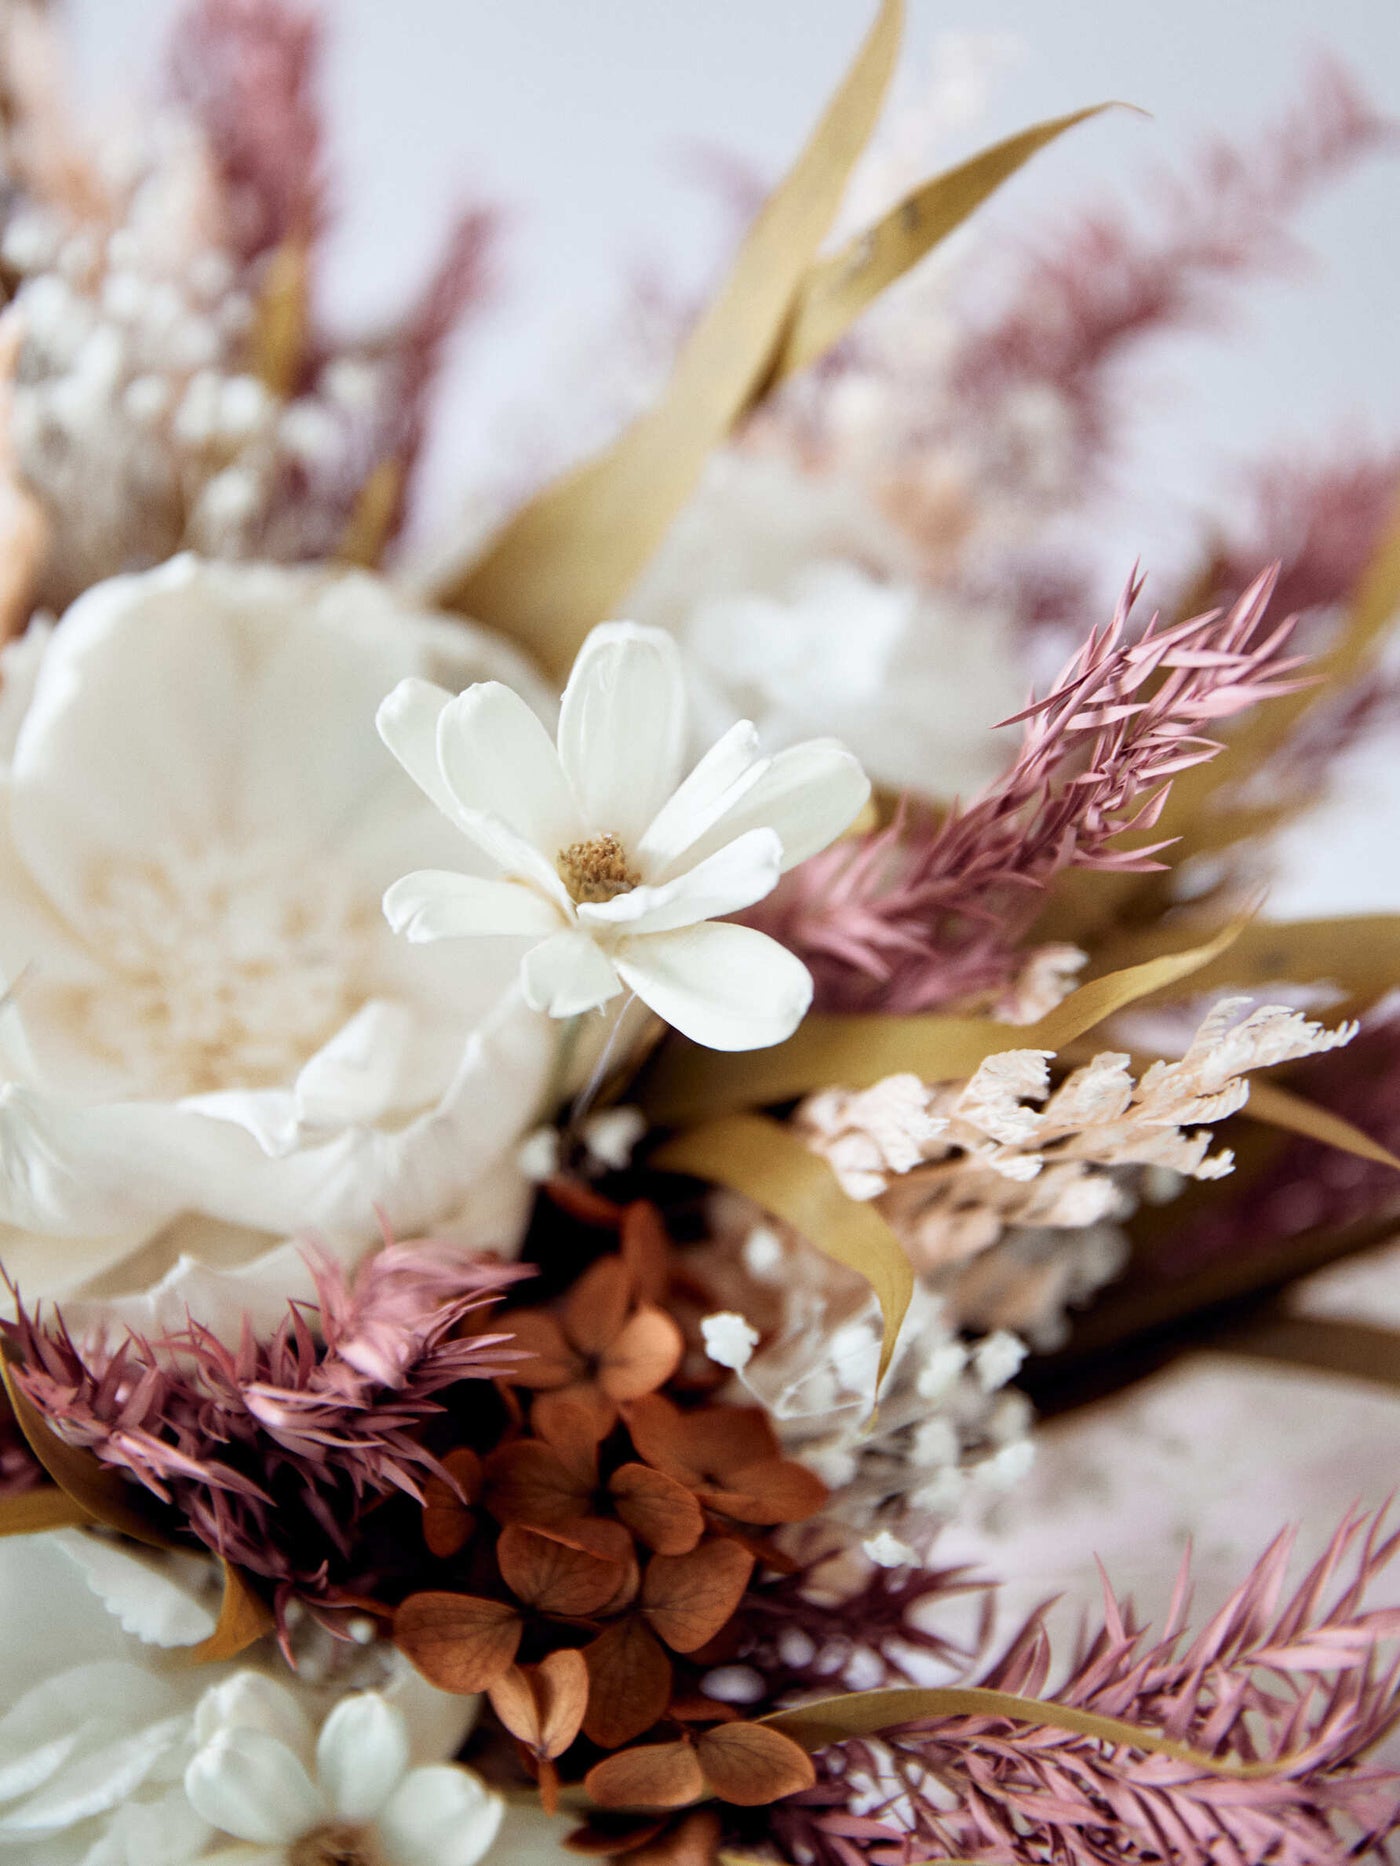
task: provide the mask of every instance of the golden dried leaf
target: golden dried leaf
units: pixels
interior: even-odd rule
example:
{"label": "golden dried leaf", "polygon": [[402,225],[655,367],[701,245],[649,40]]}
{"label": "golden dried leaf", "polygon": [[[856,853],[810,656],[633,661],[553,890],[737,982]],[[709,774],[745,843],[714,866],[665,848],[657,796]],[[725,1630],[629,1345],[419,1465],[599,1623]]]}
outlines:
{"label": "golden dried leaf", "polygon": [[676,1652],[693,1652],[714,1637],[730,1621],[742,1598],[754,1565],[752,1556],[732,1540],[712,1540],[681,1556],[654,1555],[643,1578],[642,1597],[643,1609],[659,1637]]}
{"label": "golden dried leaf", "polygon": [[427,1591],[410,1596],[397,1610],[394,1622],[394,1642],[416,1668],[439,1689],[464,1695],[484,1691],[512,1664],[524,1630],[517,1610],[509,1604],[479,1597],[439,1591]]}
{"label": "golden dried leaf", "polygon": [[547,488],[512,518],[467,571],[437,593],[437,603],[507,632],[559,676],[565,674],[589,628],[613,613],[697,484],[711,450],[724,438],[769,371],[797,290],[836,214],[848,176],[871,133],[895,62],[902,25],[902,0],[883,0],[875,24],[807,146],[754,221],[721,292],[691,332],[660,403],[647,411],[606,451]]}
{"label": "golden dried leaf", "polygon": [[598,1380],[608,1397],[621,1404],[658,1390],[674,1374],[684,1354],[684,1337],[674,1319],[656,1307],[642,1306],[632,1316],[604,1354]]}
{"label": "golden dried leaf", "polygon": [[670,1809],[687,1806],[705,1794],[705,1779],[692,1744],[685,1741],[623,1750],[599,1762],[585,1777],[584,1788],[598,1806],[606,1808]]}
{"label": "golden dried leaf", "polygon": [[630,1616],[609,1627],[583,1650],[590,1683],[587,1709],[583,1724],[584,1733],[602,1748],[615,1749],[643,1735],[666,1712],[673,1676],[670,1661],[653,1633],[641,1618]]}
{"label": "golden dried leaf", "polygon": [[815,1785],[815,1769],[809,1755],[794,1740],[767,1725],[740,1722],[723,1724],[703,1733],[697,1740],[699,1762],[709,1786],[720,1799],[738,1806],[761,1806]]}
{"label": "golden dried leaf", "polygon": [[673,1555],[686,1554],[697,1546],[704,1529],[704,1516],[693,1492],[675,1478],[642,1464],[630,1463],[619,1468],[608,1485],[618,1516],[646,1547],[660,1554]]}
{"label": "golden dried leaf", "polygon": [[66,1492],[55,1485],[45,1486],[0,1499],[0,1536],[36,1534],[53,1529],[88,1525],[95,1520],[89,1511]]}
{"label": "golden dried leaf", "polygon": [[538,1611],[568,1618],[584,1618],[597,1612],[617,1591],[621,1564],[531,1529],[512,1524],[503,1530],[497,1545],[497,1557],[503,1581],[522,1603]]}
{"label": "golden dried leaf", "polygon": [[222,1561],[224,1587],[219,1617],[213,1633],[188,1651],[188,1658],[195,1663],[223,1662],[233,1658],[273,1630],[275,1618],[270,1608],[243,1573],[227,1561]]}

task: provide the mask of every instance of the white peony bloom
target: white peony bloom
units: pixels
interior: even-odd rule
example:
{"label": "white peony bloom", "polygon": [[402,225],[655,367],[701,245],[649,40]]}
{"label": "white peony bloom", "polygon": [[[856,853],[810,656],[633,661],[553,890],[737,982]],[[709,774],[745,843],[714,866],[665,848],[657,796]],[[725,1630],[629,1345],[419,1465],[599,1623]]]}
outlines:
{"label": "white peony bloom", "polygon": [[182,1321],[187,1299],[210,1325],[249,1306],[263,1325],[280,1316],[287,1295],[308,1293],[293,1236],[316,1235],[349,1259],[378,1238],[377,1204],[400,1234],[447,1229],[466,1205],[481,1223],[475,1241],[511,1245],[526,1199],[513,1150],[537,1118],[558,1034],[514,988],[519,955],[500,942],[467,971],[390,937],[378,909],[382,892],[410,851],[426,862],[458,854],[458,841],[380,747],[371,725],[379,696],[402,675],[430,676],[454,686],[499,673],[549,704],[522,661],[479,629],[404,610],[386,584],[369,576],[204,563],[186,556],[147,574],[113,579],[82,596],[47,637],[9,658],[0,750],[0,972],[11,993],[0,1040],[0,1259],[28,1299],[157,1292],[124,1312],[147,1325]]}
{"label": "white peony bloom", "polygon": [[473,1866],[489,1852],[500,1828],[505,1805],[471,1769],[446,1762],[413,1767],[408,1725],[401,1711],[378,1692],[353,1692],[338,1702],[317,1730],[291,1689],[260,1674],[242,1672],[212,1688],[195,1713],[196,1752],[184,1774],[188,1802],[213,1832],[212,1850],[200,1856],[223,1866]]}
{"label": "white peony bloom", "polygon": [[764,748],[777,750],[817,731],[838,733],[878,783],[931,796],[968,796],[1004,769],[1012,746],[990,728],[1022,707],[1029,678],[1016,649],[1010,612],[987,602],[972,609],[950,593],[930,590],[912,542],[873,502],[855,474],[807,471],[773,454],[732,450],[713,459],[705,480],[630,596],[630,613],[671,633],[682,647],[701,729],[713,737],[740,715],[755,720]]}
{"label": "white peony bloom", "polygon": [[502,683],[483,682],[457,697],[414,678],[400,683],[379,711],[380,732],[411,776],[497,872],[493,879],[434,869],[409,874],[389,889],[383,906],[392,926],[415,942],[485,934],[529,939],[520,975],[526,1003],[561,1018],[593,1010],[629,989],[663,1020],[698,1042],[723,1051],[764,1047],[790,1036],[811,1002],[811,977],[796,956],[757,930],[713,921],[763,899],[783,872],[834,841],[864,806],[870,786],[854,757],[834,740],[816,740],[765,758],[747,721],[734,725],[686,776],[686,698],[679,652],[664,631],[615,622],[594,629],[581,649],[563,696],[556,749],[531,708]]}

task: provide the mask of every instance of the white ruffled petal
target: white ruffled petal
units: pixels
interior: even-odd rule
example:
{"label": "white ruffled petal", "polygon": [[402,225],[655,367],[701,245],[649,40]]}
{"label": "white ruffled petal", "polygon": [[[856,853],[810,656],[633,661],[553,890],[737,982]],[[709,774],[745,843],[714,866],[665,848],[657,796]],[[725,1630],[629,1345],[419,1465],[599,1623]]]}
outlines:
{"label": "white ruffled petal", "polygon": [[486,880],[449,870],[422,870],[402,877],[384,893],[383,911],[394,932],[414,942],[474,936],[520,935],[542,937],[559,929],[562,917],[559,907],[520,882]]}
{"label": "white ruffled petal", "polygon": [[259,1729],[236,1727],[220,1731],[197,1753],[185,1772],[186,1793],[195,1810],[214,1828],[233,1837],[263,1845],[286,1845],[324,1825],[330,1813],[305,1768],[286,1746]]}
{"label": "white ruffled petal", "polygon": [[325,1719],[317,1743],[317,1767],[320,1786],[337,1819],[354,1824],[363,1824],[375,1817],[404,1776],[409,1764],[409,1740],[403,1716],[378,1693],[359,1692],[342,1699]]}
{"label": "white ruffled petal", "polygon": [[193,1646],[214,1631],[215,1615],[193,1590],[181,1583],[178,1564],[156,1554],[76,1530],[55,1532],[52,1540],[55,1551],[72,1561],[109,1612],[114,1614],[125,1631],[147,1643],[165,1647]]}
{"label": "white ruffled petal", "polygon": [[506,1809],[502,1798],[488,1790],[479,1776],[465,1767],[444,1764],[413,1770],[386,1803],[376,1823],[377,1835],[387,1866],[475,1866],[493,1846]]}
{"label": "white ruffled petal", "polygon": [[726,923],[713,923],[635,938],[616,956],[615,965],[623,981],[663,1020],[698,1044],[719,1050],[738,1051],[767,1047],[784,1040],[798,1027],[810,1004],[813,986],[808,968],[782,945],[754,929]]}
{"label": "white ruffled petal", "polygon": [[145,1782],[160,1761],[180,1742],[187,1728],[184,1718],[174,1717],[145,1727],[67,1763],[29,1799],[7,1809],[0,1821],[0,1841],[59,1830],[116,1807]]}
{"label": "white ruffled petal", "polygon": [[582,834],[582,825],[554,745],[536,714],[514,691],[498,682],[482,682],[467,689],[442,710],[437,727],[438,760],[446,780],[463,811],[493,816],[550,858]]}
{"label": "white ruffled petal", "polygon": [[636,841],[677,785],[684,755],[686,727],[686,698],[679,652],[673,639],[661,630],[618,621],[593,628],[577,656],[561,704],[558,744],[560,760],[590,834],[612,833],[627,847]]}
{"label": "white ruffled petal", "polygon": [[555,935],[532,949],[522,961],[522,989],[527,1005],[554,1018],[570,1017],[601,1006],[622,991],[617,972],[590,935],[578,930]]}
{"label": "white ruffled petal", "polygon": [[678,859],[706,833],[724,811],[736,803],[767,767],[768,761],[761,755],[756,727],[748,721],[738,721],[722,735],[664,803],[637,842],[634,853],[647,873],[664,879]]}
{"label": "white ruffled petal", "polygon": [[772,829],[754,829],[672,880],[659,886],[640,886],[605,903],[579,905],[578,916],[581,923],[615,928],[619,933],[636,934],[670,931],[739,911],[768,896],[781,877],[782,843]]}
{"label": "white ruffled petal", "polygon": [[782,840],[784,873],[829,845],[849,827],[869,799],[871,785],[857,759],[835,739],[812,740],[776,754],[756,780],[737,797],[675,862],[696,863],[745,831],[762,825],[774,828]]}

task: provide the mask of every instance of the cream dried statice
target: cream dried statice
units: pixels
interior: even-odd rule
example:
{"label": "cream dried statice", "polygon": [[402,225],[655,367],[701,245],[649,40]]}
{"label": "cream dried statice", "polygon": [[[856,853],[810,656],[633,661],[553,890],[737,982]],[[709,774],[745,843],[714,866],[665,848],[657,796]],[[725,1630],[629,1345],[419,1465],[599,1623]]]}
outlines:
{"label": "cream dried statice", "polygon": [[715,1049],[742,1050],[774,1044],[791,1034],[811,1002],[811,977],[799,959],[755,928],[714,923],[763,899],[786,871],[835,840],[864,806],[870,786],[855,758],[834,740],[814,740],[765,758],[752,725],[740,721],[685,776],[687,699],[677,645],[662,631],[621,622],[595,627],[580,650],[562,699],[556,747],[524,700],[499,682],[482,682],[457,696],[417,678],[402,681],[379,709],[379,732],[411,777],[496,872],[490,879],[441,869],[410,873],[390,887],[383,902],[390,925],[413,941],[513,936],[528,942],[519,974],[526,1003],[563,1019],[596,1009],[629,990],[682,1034]]}
{"label": "cream dried statice", "polygon": [[1200,1179],[1218,1178],[1232,1169],[1228,1151],[1212,1153],[1209,1126],[1240,1110],[1248,1100],[1248,1072],[1328,1050],[1350,1041],[1355,1025],[1329,1031],[1284,1006],[1247,1007],[1250,1001],[1233,997],[1213,1006],[1181,1059],[1154,1062],[1136,1079],[1127,1053],[1106,1051],[1072,1072],[1052,1091],[1049,1052],[1027,1049],[994,1054],[964,1083],[927,1086],[911,1075],[894,1076],[859,1094],[834,1089],[808,1099],[796,1117],[813,1148],[829,1160],[850,1197],[875,1201],[923,1269],[933,1270],[960,1263],[992,1247],[1013,1227],[1073,1231],[1124,1216],[1133,1209],[1144,1168]]}

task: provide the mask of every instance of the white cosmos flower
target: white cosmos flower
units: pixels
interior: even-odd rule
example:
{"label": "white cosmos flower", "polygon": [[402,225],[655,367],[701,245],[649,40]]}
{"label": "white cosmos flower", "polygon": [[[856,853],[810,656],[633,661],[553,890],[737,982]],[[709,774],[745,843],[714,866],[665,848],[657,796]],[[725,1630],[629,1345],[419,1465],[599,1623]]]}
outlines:
{"label": "white cosmos flower", "polygon": [[664,631],[618,622],[595,628],[583,645],[563,696],[556,748],[531,708],[505,685],[485,681],[456,697],[419,679],[402,681],[379,710],[380,733],[412,777],[497,873],[491,879],[439,869],[413,872],[391,886],[383,903],[391,925],[415,942],[484,934],[530,940],[520,971],[525,1000],[559,1018],[595,1009],[629,989],[666,1022],[708,1047],[737,1051],[774,1044],[792,1033],[810,1004],[811,978],[797,957],[755,929],[713,922],[763,899],[784,871],[831,843],[855,818],[869,795],[869,783],[853,756],[834,740],[814,740],[764,758],[752,725],[739,721],[686,776],[686,698],[679,651]]}
{"label": "white cosmos flower", "polygon": [[189,1803],[215,1833],[210,1850],[200,1857],[224,1866],[474,1866],[491,1848],[501,1824],[505,1805],[471,1769],[444,1763],[412,1767],[408,1726],[401,1712],[377,1692],[357,1692],[340,1699],[317,1731],[291,1690],[259,1674],[241,1672],[210,1691],[195,1713],[197,1750],[183,1778]]}
{"label": "white cosmos flower", "polygon": [[377,1204],[401,1235],[446,1231],[466,1206],[491,1224],[480,1242],[512,1246],[527,1190],[513,1163],[518,1139],[536,1123],[558,1033],[518,995],[518,951],[492,950],[468,971],[392,938],[378,904],[408,850],[425,862],[457,857],[461,842],[385,754],[372,729],[378,699],[402,675],[430,676],[452,687],[497,674],[551,705],[519,656],[479,629],[406,609],[386,583],[371,577],[183,559],[90,589],[51,630],[7,654],[0,724],[0,983],[11,989],[0,1038],[0,1259],[28,1298],[61,1297],[81,1320],[81,1298],[157,1294],[122,1311],[146,1327],[182,1322],[187,1299],[211,1326],[248,1306],[261,1326],[279,1318],[288,1294],[309,1294],[293,1238],[315,1233],[348,1260],[378,1240]]}

